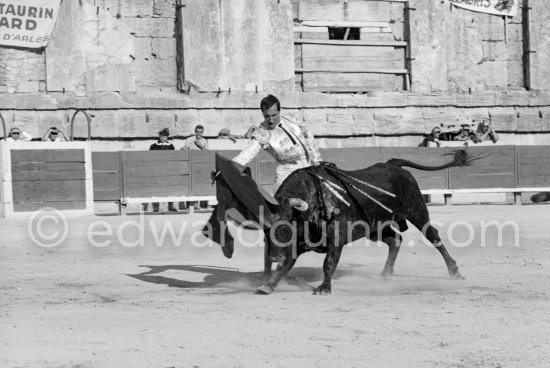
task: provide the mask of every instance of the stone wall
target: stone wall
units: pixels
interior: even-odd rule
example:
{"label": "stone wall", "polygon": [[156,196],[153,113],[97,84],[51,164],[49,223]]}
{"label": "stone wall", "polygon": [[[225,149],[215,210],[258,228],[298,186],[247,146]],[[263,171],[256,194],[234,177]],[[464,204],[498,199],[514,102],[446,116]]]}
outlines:
{"label": "stone wall", "polygon": [[[68,130],[70,119],[76,108],[87,109],[93,116],[92,137],[105,142],[102,148],[119,147],[122,141],[127,148],[146,148],[161,127],[169,127],[176,140],[190,134],[196,124],[204,124],[207,136],[215,136],[221,127],[229,127],[234,133],[241,133],[261,120],[259,101],[268,91],[280,96],[286,112],[308,123],[323,147],[378,145],[417,145],[423,134],[439,123],[460,123],[476,118],[491,117],[503,143],[546,144],[550,142],[550,101],[548,63],[550,56],[549,22],[550,0],[531,1],[528,27],[522,27],[523,13],[508,22],[505,41],[503,18],[451,8],[439,0],[411,0],[411,17],[413,64],[412,92],[392,93],[343,94],[301,93],[280,90],[275,87],[253,92],[200,93],[192,89],[183,93],[177,91],[176,39],[175,34],[176,11],[174,0],[84,0],[64,2],[51,42],[45,53],[0,48],[0,110],[9,127],[20,126],[38,139],[52,124]],[[84,119],[79,116],[74,135],[83,138],[86,134]],[[528,51],[528,65],[523,60],[523,51]],[[522,42],[527,36],[529,41],[527,50]],[[529,71],[524,79],[523,67]]]}

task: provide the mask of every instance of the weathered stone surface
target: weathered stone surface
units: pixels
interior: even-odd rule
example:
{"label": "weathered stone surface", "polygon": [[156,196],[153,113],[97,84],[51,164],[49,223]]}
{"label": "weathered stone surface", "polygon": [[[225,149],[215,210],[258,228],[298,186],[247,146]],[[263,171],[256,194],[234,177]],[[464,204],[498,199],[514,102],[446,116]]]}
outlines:
{"label": "weathered stone surface", "polygon": [[445,7],[430,7],[429,2],[417,1],[414,5],[417,11],[411,12],[411,54],[414,59],[411,63],[413,71],[411,83],[413,91],[418,92],[444,91],[448,89],[447,81],[446,43],[448,24],[445,18]]}
{"label": "weathered stone surface", "polygon": [[72,1],[63,1],[61,5],[55,27],[53,31],[45,53],[47,61],[47,91],[76,91],[82,88],[85,80],[86,64],[85,50],[82,47],[82,40],[86,37],[83,25],[85,22],[84,8],[91,6],[86,3],[80,5],[76,2]]}
{"label": "weathered stone surface", "polygon": [[513,107],[507,107],[505,108],[493,108],[489,109],[489,114],[492,121],[492,126],[498,131],[514,132],[517,131],[517,115]]}
{"label": "weathered stone surface", "polygon": [[353,135],[357,135],[374,134],[376,131],[376,122],[374,116],[372,112],[366,109],[357,109],[351,112],[353,123],[351,127],[352,133]]}
{"label": "weathered stone surface", "polygon": [[175,17],[175,11],[176,13],[175,4],[175,0],[154,0],[153,7],[153,13],[155,16],[168,17]]}
{"label": "weathered stone surface", "polygon": [[151,60],[143,60],[145,61],[136,60],[135,64],[136,66],[136,85],[140,87],[162,87],[167,86],[175,87],[177,82],[176,73],[177,75],[175,60],[164,60],[155,59]]}
{"label": "weathered stone surface", "polygon": [[427,108],[423,108],[421,109],[417,109],[421,111],[421,116],[416,120],[422,122],[423,120],[424,128],[424,133],[430,133],[434,127],[438,126],[440,127],[442,123],[446,126],[457,124],[457,126],[462,118],[460,109],[452,108],[441,108],[433,109]]}
{"label": "weathered stone surface", "polygon": [[542,127],[542,118],[540,117],[540,113],[538,109],[524,108],[516,108],[517,119],[517,123],[518,131],[532,132],[536,132],[541,131]]}
{"label": "weathered stone surface", "polygon": [[[289,0],[283,0],[276,3],[268,0],[254,1],[233,0],[221,2],[214,0],[190,0],[182,11],[183,16],[184,60],[185,80],[197,86],[201,91],[234,90],[246,91],[265,90],[263,82],[268,82],[273,86],[273,82],[291,81],[294,77],[293,46],[293,27],[291,15],[291,5]],[[274,26],[277,32],[270,31]],[[199,28],[203,32],[195,32]]]}
{"label": "weathered stone surface", "polygon": [[70,137],[70,126],[69,122],[71,114],[67,111],[38,111],[38,120],[40,124],[41,135],[40,138],[44,135],[48,128],[52,127],[56,127],[64,131],[66,135]]}
{"label": "weathered stone surface", "polygon": [[89,68],[87,69],[86,78],[86,90],[90,92],[107,91],[136,91],[135,77],[136,79],[134,64],[128,65],[103,65],[93,69]]}
{"label": "weathered stone surface", "polygon": [[535,51],[529,54],[530,62],[529,66],[530,76],[529,84],[532,89],[537,90],[548,90],[550,83],[550,73],[548,73],[548,62],[550,59],[550,38],[546,35],[550,34],[549,10],[546,1],[532,1],[528,3],[530,7],[529,13],[532,21],[529,25],[529,34],[530,40],[529,51]]}
{"label": "weathered stone surface", "polygon": [[129,28],[131,34],[137,37],[168,38],[174,38],[175,33],[174,22],[174,18],[121,18],[121,22]]}
{"label": "weathered stone surface", "polygon": [[[543,132],[550,133],[550,107],[542,107],[539,109],[540,113],[539,114],[541,126],[541,131]],[[550,144],[550,140],[549,140],[544,143],[545,144]]]}
{"label": "weathered stone surface", "polygon": [[146,113],[146,118],[147,136],[153,137],[158,136],[158,132],[164,128],[168,128],[171,136],[181,135],[176,128],[175,115],[175,111],[166,111],[151,111]]}
{"label": "weathered stone surface", "polygon": [[[133,0],[129,1],[111,0],[94,0],[93,4],[101,7],[103,11],[108,11],[111,16],[130,17],[148,17],[152,15],[153,11],[153,5],[151,0]],[[91,3],[93,2],[90,0],[86,0]]]}
{"label": "weathered stone surface", "polygon": [[153,38],[152,41],[152,51],[151,53],[154,58],[161,59],[169,59],[174,61],[176,57],[176,40],[168,38]]}
{"label": "weathered stone surface", "polygon": [[362,147],[369,147],[378,146],[377,141],[379,137],[371,137],[365,137],[343,138],[320,138],[315,140],[319,148],[339,148]]}
{"label": "weathered stone surface", "polygon": [[142,60],[148,59],[153,57],[152,52],[153,54],[152,42],[156,39],[146,38],[134,38],[133,42],[134,44],[134,52],[132,55],[135,59]]}
{"label": "weathered stone surface", "polygon": [[148,127],[146,120],[146,112],[142,111],[123,110],[118,112],[118,116],[120,128],[119,129],[119,133],[121,137],[145,137],[149,136]]}
{"label": "weathered stone surface", "polygon": [[22,80],[18,82],[17,87],[17,92],[22,93],[29,93],[38,92],[40,86],[39,81],[35,80]]}
{"label": "weathered stone surface", "polygon": [[18,127],[24,131],[28,133],[35,139],[41,138],[43,133],[43,128],[40,123],[38,117],[38,112],[34,111],[15,111],[12,116],[11,122],[8,121],[6,122],[9,128]]}
{"label": "weathered stone surface", "polygon": [[479,27],[479,31],[483,41],[504,41],[504,21],[502,17],[490,16],[483,16],[483,19],[478,23]]}
{"label": "weathered stone surface", "polygon": [[482,73],[483,76],[484,86],[490,89],[499,88],[508,86],[508,65],[507,61],[499,60],[494,61],[485,61],[479,64],[479,69]]}

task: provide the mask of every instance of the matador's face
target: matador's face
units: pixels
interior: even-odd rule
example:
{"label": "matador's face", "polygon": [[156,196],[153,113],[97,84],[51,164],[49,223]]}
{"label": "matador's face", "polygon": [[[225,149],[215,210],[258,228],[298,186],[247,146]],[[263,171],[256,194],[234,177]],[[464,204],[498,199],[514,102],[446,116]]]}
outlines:
{"label": "matador's face", "polygon": [[265,120],[264,121],[267,126],[272,130],[280,123],[280,112],[276,104],[274,104],[274,105],[267,109],[262,110],[262,114],[263,114]]}

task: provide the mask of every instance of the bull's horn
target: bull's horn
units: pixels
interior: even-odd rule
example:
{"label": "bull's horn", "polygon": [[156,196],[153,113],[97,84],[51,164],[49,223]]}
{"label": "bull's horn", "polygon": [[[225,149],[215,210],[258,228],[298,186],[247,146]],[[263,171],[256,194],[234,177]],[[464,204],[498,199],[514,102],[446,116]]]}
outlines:
{"label": "bull's horn", "polygon": [[290,198],[289,201],[290,206],[302,212],[307,211],[308,209],[308,203],[301,199],[297,198]]}

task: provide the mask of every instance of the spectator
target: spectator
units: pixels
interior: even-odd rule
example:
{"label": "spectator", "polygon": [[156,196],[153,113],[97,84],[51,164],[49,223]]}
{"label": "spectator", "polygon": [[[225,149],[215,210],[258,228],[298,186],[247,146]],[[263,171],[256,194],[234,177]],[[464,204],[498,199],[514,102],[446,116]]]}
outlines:
{"label": "spectator", "polygon": [[203,137],[204,129],[203,125],[197,125],[194,130],[195,134],[187,138],[182,148],[180,149],[185,150],[204,150],[208,149],[208,144],[207,140]]}
{"label": "spectator", "polygon": [[429,135],[425,136],[423,140],[418,146],[419,147],[431,147],[434,145],[438,147],[440,147],[440,143],[441,129],[438,127],[434,127]]}
{"label": "spectator", "polygon": [[70,140],[67,136],[61,129],[57,129],[56,127],[50,127],[42,139],[42,141],[47,142],[63,142],[70,141]]}
{"label": "spectator", "polygon": [[[183,150],[208,150],[208,141],[203,137],[204,131],[204,127],[201,125],[197,125],[194,130],[194,134],[186,139],[184,145],[180,148]],[[190,202],[188,205],[195,206],[199,209],[206,208],[208,205],[207,201],[203,201],[199,202]],[[184,209],[184,203],[179,203],[180,209]]]}
{"label": "spectator", "polygon": [[[169,135],[169,128],[165,128],[158,132],[159,136],[158,141],[154,143],[150,146],[150,150],[175,150],[173,144],[168,141]],[[159,202],[152,202],[153,212],[159,212]],[[177,210],[174,206],[173,202],[168,202],[168,207],[169,211],[177,212]],[[147,211],[148,206],[144,203],[144,211]]]}
{"label": "spectator", "polygon": [[165,128],[158,132],[159,136],[159,137],[158,141],[154,143],[150,146],[150,150],[175,150],[173,144],[168,141],[169,135],[169,128]]}
{"label": "spectator", "polygon": [[467,141],[471,140],[475,143],[478,143],[478,139],[475,133],[470,131],[470,125],[468,124],[463,124],[461,125],[462,129],[458,132],[460,133],[452,140],[457,141],[463,141],[467,142]]}
{"label": "spectator", "polygon": [[32,140],[32,136],[16,127],[10,129],[9,136],[6,140],[6,141],[11,142],[29,142]]}
{"label": "spectator", "polygon": [[480,142],[490,140],[494,143],[498,142],[499,138],[498,134],[492,129],[490,120],[484,120],[483,122],[479,123],[476,134],[479,143]]}

